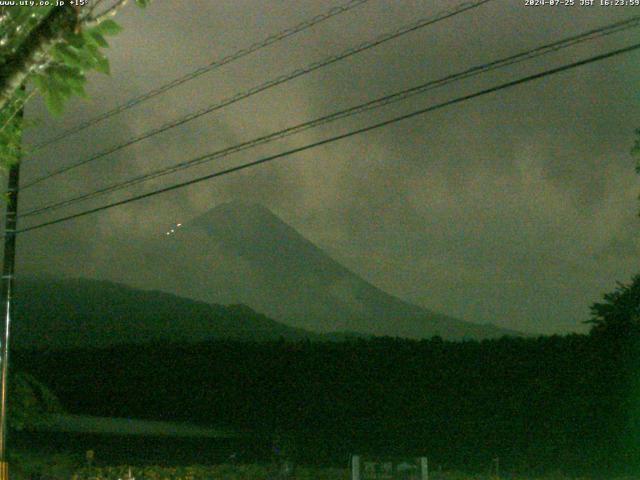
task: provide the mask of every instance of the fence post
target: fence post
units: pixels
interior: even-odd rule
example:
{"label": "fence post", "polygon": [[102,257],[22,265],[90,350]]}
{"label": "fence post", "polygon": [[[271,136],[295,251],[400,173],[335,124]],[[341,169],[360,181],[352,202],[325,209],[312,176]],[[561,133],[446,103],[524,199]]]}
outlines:
{"label": "fence post", "polygon": [[420,459],[421,471],[421,480],[429,480],[428,457],[421,457]]}
{"label": "fence post", "polygon": [[353,454],[351,463],[352,471],[352,477],[351,475],[352,480],[360,480],[360,456],[358,455],[354,455]]}

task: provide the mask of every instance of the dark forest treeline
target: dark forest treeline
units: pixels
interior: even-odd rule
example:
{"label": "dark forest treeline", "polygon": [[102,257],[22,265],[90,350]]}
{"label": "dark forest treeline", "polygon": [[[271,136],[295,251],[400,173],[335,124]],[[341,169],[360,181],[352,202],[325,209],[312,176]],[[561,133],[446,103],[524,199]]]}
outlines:
{"label": "dark forest treeline", "polygon": [[25,369],[45,381],[71,413],[188,421],[250,429],[265,434],[283,431],[287,447],[301,462],[344,462],[349,453],[424,454],[445,468],[485,469],[493,457],[499,456],[504,470],[531,473],[560,469],[573,473],[631,469],[638,454],[638,438],[632,426],[636,403],[640,402],[640,392],[634,391],[634,381],[640,371],[637,352],[639,335],[612,333],[458,342],[445,342],[438,338],[421,341],[386,338],[352,340],[338,343],[288,342],[254,343],[222,341],[192,345],[121,346],[107,349],[40,352],[18,351],[14,356],[16,368]]}

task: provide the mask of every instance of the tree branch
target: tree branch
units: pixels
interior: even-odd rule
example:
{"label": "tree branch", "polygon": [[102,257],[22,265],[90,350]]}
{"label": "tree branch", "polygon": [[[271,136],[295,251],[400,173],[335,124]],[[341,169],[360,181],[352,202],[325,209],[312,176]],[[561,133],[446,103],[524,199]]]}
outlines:
{"label": "tree branch", "polygon": [[98,24],[108,18],[116,15],[121,9],[125,7],[129,0],[118,0],[110,7],[99,14],[91,17],[84,21],[83,24],[89,26],[93,26]]}
{"label": "tree branch", "polygon": [[0,132],[4,131],[4,130],[12,121],[24,106],[29,102],[36,92],[33,88],[28,95],[24,99],[22,102],[17,101],[14,110],[4,124],[4,125],[0,126]]}

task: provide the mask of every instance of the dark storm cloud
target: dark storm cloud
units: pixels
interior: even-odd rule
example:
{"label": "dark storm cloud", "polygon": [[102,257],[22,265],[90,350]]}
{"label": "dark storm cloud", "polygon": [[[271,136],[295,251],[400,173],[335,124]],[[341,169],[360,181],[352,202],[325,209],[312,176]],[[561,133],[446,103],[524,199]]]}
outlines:
{"label": "dark storm cloud", "polygon": [[[635,87],[640,76],[636,54],[631,54],[472,101],[271,164],[72,222],[73,228],[55,227],[25,236],[23,260],[26,270],[78,271],[127,282],[127,260],[152,247],[166,224],[193,217],[221,202],[236,198],[263,203],[358,273],[392,293],[460,318],[534,331],[575,330],[588,313],[588,305],[637,270],[636,197],[638,186],[629,152],[640,111]],[[521,1],[499,1],[384,45],[190,123],[49,184],[33,194],[25,194],[24,209],[47,198],[59,198],[242,141],[388,93],[633,15],[638,9],[579,8],[526,8]],[[327,9],[330,3],[317,1],[171,2],[158,0],[145,12],[130,10],[121,18],[126,30],[112,42],[113,78],[94,78],[89,105],[78,102],[61,123],[73,125],[144,91]],[[77,137],[36,160],[48,165],[63,164],[135,135],[278,75],[453,5],[450,1],[375,1],[285,42],[180,87]],[[300,145],[417,108],[632,42],[635,32],[620,34],[483,77],[443,88],[401,104],[300,135],[220,162],[219,167]],[[212,171],[213,163],[173,177],[176,181]],[[55,259],[47,262],[45,242],[52,242]],[[167,179],[139,187],[138,191],[168,183]],[[25,165],[25,176],[36,174]]]}

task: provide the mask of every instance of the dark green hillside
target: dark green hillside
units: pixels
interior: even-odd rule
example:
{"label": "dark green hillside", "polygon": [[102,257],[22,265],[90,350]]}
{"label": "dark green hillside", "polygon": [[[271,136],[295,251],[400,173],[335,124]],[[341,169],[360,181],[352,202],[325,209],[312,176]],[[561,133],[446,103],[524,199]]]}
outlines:
{"label": "dark green hillside", "polygon": [[97,347],[118,344],[136,344],[152,342],[196,342],[219,338],[260,341],[282,338],[289,339],[299,339],[315,336],[303,330],[286,326],[262,315],[243,305],[230,306],[212,305],[156,291],[143,291],[104,281],[81,280],[45,279],[20,279],[17,286],[15,319],[13,323],[13,342],[16,347],[50,348]]}

